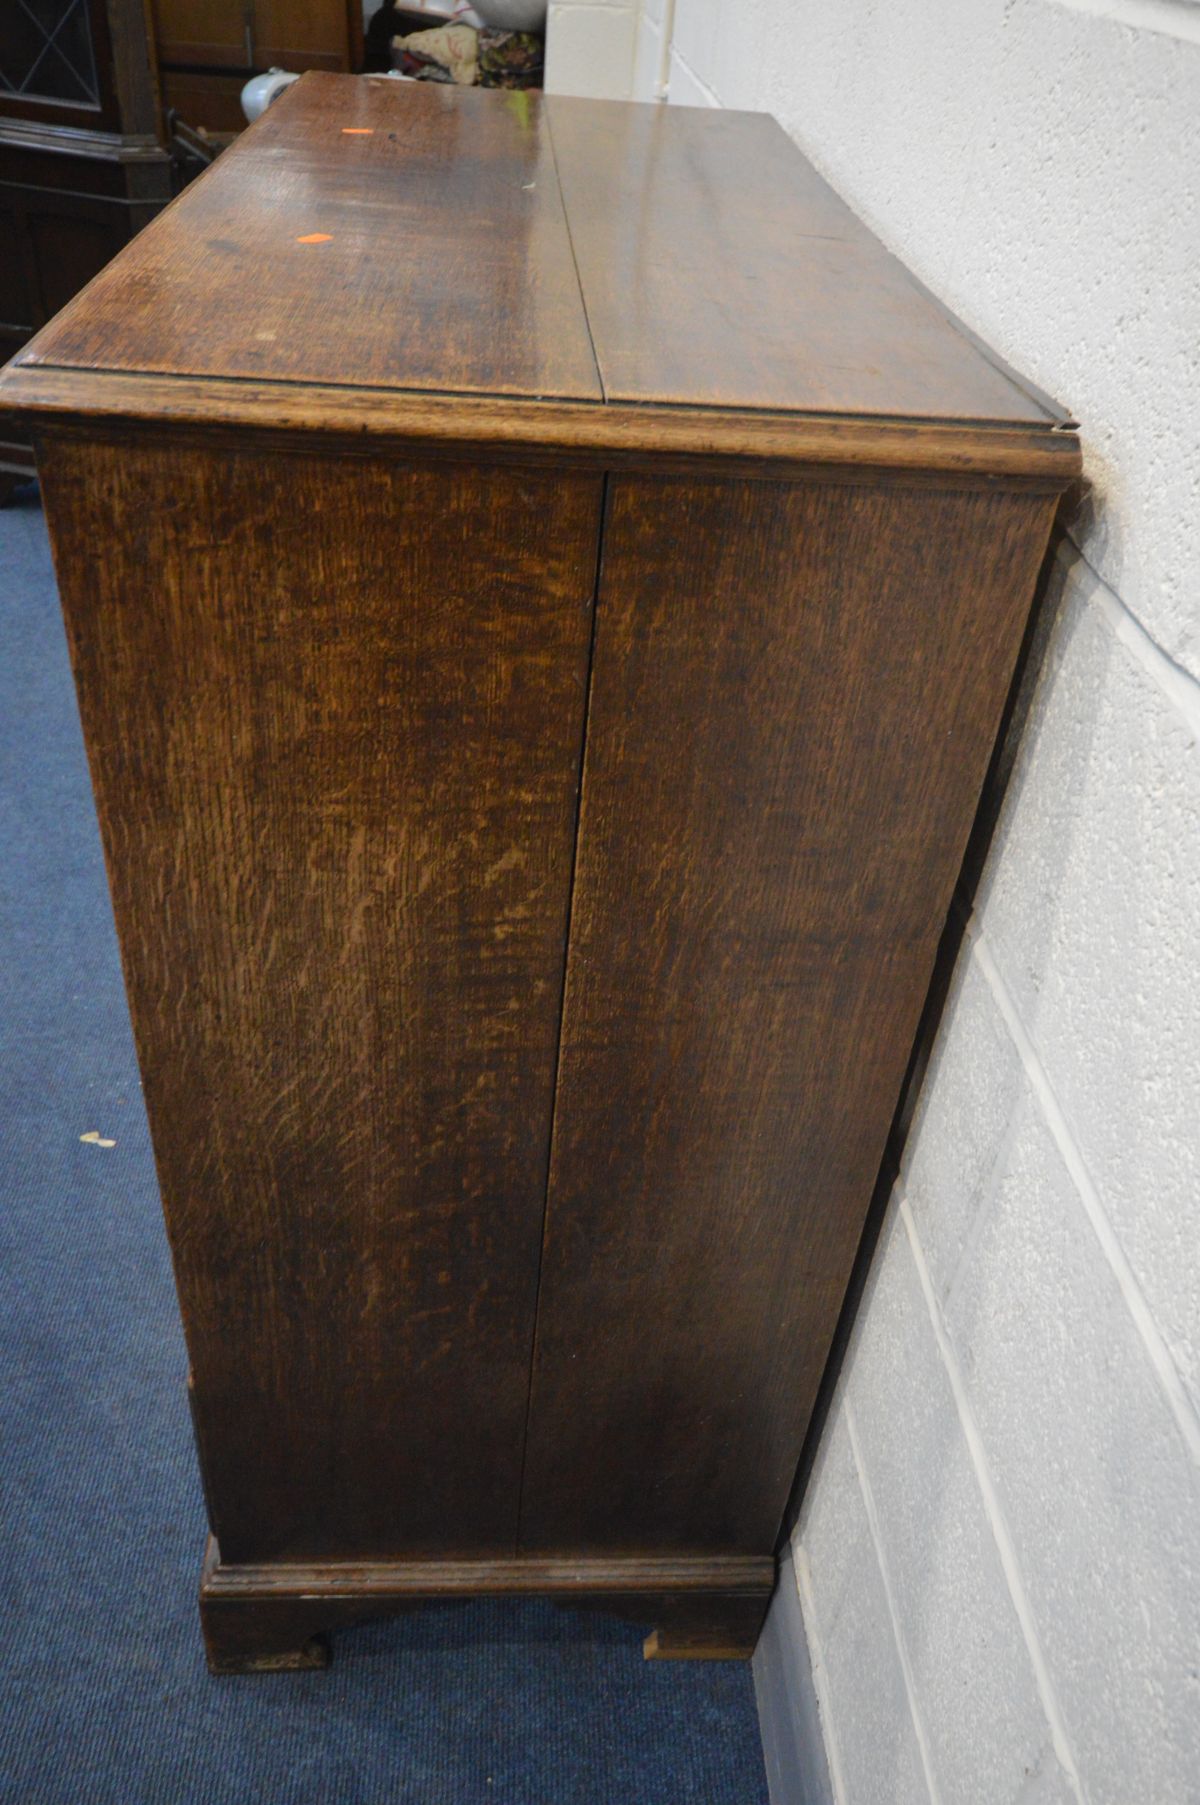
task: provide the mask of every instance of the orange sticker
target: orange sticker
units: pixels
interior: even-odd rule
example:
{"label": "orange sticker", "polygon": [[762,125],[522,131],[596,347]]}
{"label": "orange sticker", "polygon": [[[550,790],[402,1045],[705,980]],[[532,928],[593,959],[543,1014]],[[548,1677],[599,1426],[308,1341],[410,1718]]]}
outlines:
{"label": "orange sticker", "polygon": [[342,135],[373,135],[374,128],[341,128]]}
{"label": "orange sticker", "polygon": [[330,240],[332,235],[325,233],[311,233],[297,238],[296,242],[302,244],[314,244],[326,242]]}

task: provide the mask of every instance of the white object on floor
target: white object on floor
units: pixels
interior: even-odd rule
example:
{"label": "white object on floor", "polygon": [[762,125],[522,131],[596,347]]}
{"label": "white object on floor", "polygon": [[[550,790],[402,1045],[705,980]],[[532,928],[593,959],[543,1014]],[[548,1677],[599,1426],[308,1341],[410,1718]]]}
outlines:
{"label": "white object on floor", "polygon": [[299,79],[298,74],[286,72],[278,68],[273,68],[268,71],[251,77],[241,91],[240,100],[243,112],[249,123],[254,123],[283,90]]}

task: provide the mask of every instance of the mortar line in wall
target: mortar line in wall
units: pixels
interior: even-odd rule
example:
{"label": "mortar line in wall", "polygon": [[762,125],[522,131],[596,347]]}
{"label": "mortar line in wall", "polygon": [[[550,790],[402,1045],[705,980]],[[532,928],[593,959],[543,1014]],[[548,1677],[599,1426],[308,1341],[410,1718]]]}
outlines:
{"label": "mortar line in wall", "polygon": [[1200,20],[1189,0],[1055,0],[1055,4],[1068,10],[1096,17],[1113,24],[1166,36],[1185,42],[1200,43]]}
{"label": "mortar line in wall", "polygon": [[[962,1275],[969,1271],[980,1244],[988,1232],[992,1208],[1004,1177],[1021,1127],[1019,1112],[1013,1111],[1000,1134],[993,1159],[984,1176],[973,1213],[963,1237],[962,1244],[943,1294],[944,1300],[948,1303]],[[901,1186],[907,1185],[908,1174],[903,1169],[899,1175]]]}
{"label": "mortar line in wall", "polygon": [[828,1687],[824,1645],[819,1632],[808,1557],[803,1545],[798,1543],[790,1561],[793,1577],[797,1588],[808,1647],[814,1689],[823,1730],[826,1756],[835,1805],[850,1805],[841,1762],[841,1754],[834,1721],[832,1698]]}
{"label": "mortar line in wall", "polygon": [[1059,547],[1058,560],[1069,573],[1068,547],[1078,558],[1096,585],[1095,602],[1118,640],[1146,672],[1183,720],[1189,731],[1200,741],[1200,681],[1159,646],[1135,614],[1096,568],[1069,530]]}
{"label": "mortar line in wall", "polygon": [[700,91],[706,96],[709,106],[715,109],[723,109],[724,103],[714,89],[698,75],[687,58],[671,43],[669,53],[681,66]]}
{"label": "mortar line in wall", "polygon": [[1193,1462],[1200,1467],[1200,1415],[1185,1386],[1170,1351],[1156,1323],[1138,1279],[1114,1229],[1037,1050],[977,923],[972,919],[966,930],[970,949],[989,986],[1019,1056],[1042,1113],[1152,1364],[1168,1405]]}
{"label": "mortar line in wall", "polygon": [[986,1514],[1027,1651],[1057,1760],[1079,1805],[1087,1805],[1087,1797],[1067,1728],[1046,1660],[1009,1525],[990,1470],[982,1438],[967,1391],[963,1375],[940,1310],[911,1209],[899,1183],[896,1187],[899,1211],[924,1298]]}
{"label": "mortar line in wall", "polygon": [[915,1681],[884,1551],[875,1501],[865,1469],[849,1400],[843,1399],[842,1410],[874,1551],[893,1631],[893,1635],[914,1731],[932,1805],[941,1805],[940,1796],[935,1779],[927,1734],[917,1700]]}
{"label": "mortar line in wall", "polygon": [[[960,1275],[968,1269],[976,1247],[986,1231],[989,1212],[999,1186],[1020,1126],[1015,1114],[1010,1114],[983,1175],[977,1198],[946,1288],[947,1299],[953,1291]],[[915,1114],[901,1155],[896,1182],[901,1190],[906,1190],[917,1160],[920,1141],[921,1115]],[[961,946],[967,946],[968,952],[957,958],[957,971],[965,976],[969,967],[968,927],[972,917],[972,906],[969,896],[960,901],[956,899],[955,913],[962,926]],[[924,1090],[931,1095],[935,1092],[939,1074],[934,1065],[936,1054],[930,1062],[924,1081]],[[943,1026],[949,1025],[955,992],[952,988],[943,1013]]]}

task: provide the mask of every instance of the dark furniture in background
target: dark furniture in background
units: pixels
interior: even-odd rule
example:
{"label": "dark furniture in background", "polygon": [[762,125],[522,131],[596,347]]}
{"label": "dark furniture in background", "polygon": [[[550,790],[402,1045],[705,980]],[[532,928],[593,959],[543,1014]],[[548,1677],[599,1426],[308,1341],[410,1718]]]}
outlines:
{"label": "dark furniture in background", "polygon": [[151,0],[164,105],[178,110],[192,125],[216,133],[237,133],[245,127],[239,99],[242,86],[253,72],[275,67],[298,73],[310,70],[348,72],[362,67],[363,29],[361,0]]}
{"label": "dark furniture in background", "polygon": [[[0,7],[0,364],[18,350],[146,224],[203,162],[205,132],[215,147],[245,126],[239,95],[250,74],[269,67],[346,71],[362,66],[361,0],[150,0],[16,0]],[[34,472],[30,445],[10,429],[0,435],[0,497]]]}
{"label": "dark furniture in background", "polygon": [[[9,0],[0,23],[0,362],[18,350],[171,198],[171,162],[164,140],[143,0]],[[29,444],[10,430],[0,431],[0,492],[34,472]]]}
{"label": "dark furniture in background", "polygon": [[210,1660],[218,1670],[314,1665],[326,1630],[433,1598],[530,1590],[644,1621],[654,1655],[749,1654],[773,1586],[775,1542],[893,1113],[1059,494],[1079,470],[1078,442],[1061,412],[976,346],[859,224],[768,118],[306,76],[3,375],[0,403],[34,427],[189,1347],[194,1419],[212,1531],[201,1596]]}

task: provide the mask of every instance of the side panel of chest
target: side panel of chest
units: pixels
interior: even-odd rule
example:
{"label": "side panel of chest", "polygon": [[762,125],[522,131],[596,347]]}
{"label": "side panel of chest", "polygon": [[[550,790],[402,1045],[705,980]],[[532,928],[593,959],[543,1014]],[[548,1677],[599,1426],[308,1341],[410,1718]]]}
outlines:
{"label": "side panel of chest", "polygon": [[43,447],[42,472],[194,1377],[194,1404],[214,1526],[226,1561],[513,1552],[542,1218],[600,512],[601,479],[127,443],[118,448],[56,438]]}
{"label": "side panel of chest", "polygon": [[1044,495],[846,483],[699,482],[613,479],[600,583],[522,1521],[525,1550],[771,1550],[851,1267],[1046,541],[1054,502]]}

